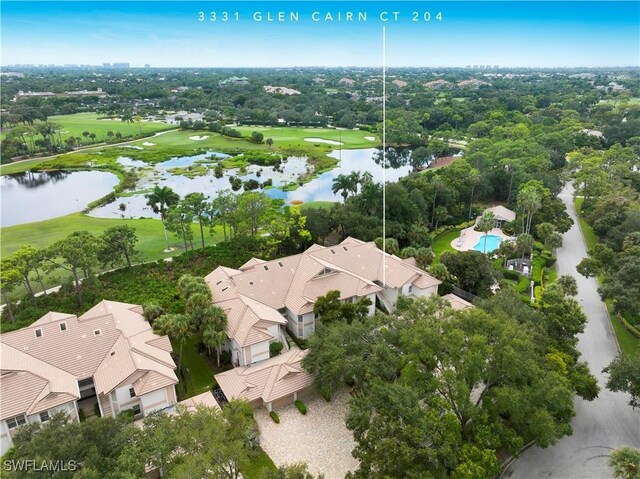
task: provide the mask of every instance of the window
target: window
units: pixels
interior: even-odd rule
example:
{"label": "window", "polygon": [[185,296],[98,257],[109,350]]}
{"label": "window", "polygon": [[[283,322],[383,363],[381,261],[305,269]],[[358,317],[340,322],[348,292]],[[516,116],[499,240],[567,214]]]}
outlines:
{"label": "window", "polygon": [[412,293],[413,287],[412,285],[409,285],[408,289],[408,293]]}
{"label": "window", "polygon": [[135,416],[140,415],[141,413],[141,408],[139,404],[137,404],[133,406],[132,410]]}
{"label": "window", "polygon": [[36,329],[35,331],[35,335],[37,338],[42,337],[42,329]]}
{"label": "window", "polygon": [[332,254],[336,254],[336,253],[334,249],[330,249],[330,251]]}
{"label": "window", "polygon": [[49,421],[50,417],[48,411],[44,411],[39,414],[39,415],[41,422],[45,422]]}
{"label": "window", "polygon": [[25,424],[26,424],[26,419],[24,415],[21,415],[10,418],[7,419],[7,424],[9,429],[14,429]]}
{"label": "window", "polygon": [[299,323],[303,322],[303,315],[298,315],[298,321]]}
{"label": "window", "polygon": [[344,251],[348,251],[348,248],[344,246],[342,247]]}
{"label": "window", "polygon": [[254,285],[254,282],[253,281],[249,281],[249,285]]}
{"label": "window", "polygon": [[93,331],[93,334],[96,336],[100,336],[101,334],[101,330],[99,329],[97,329]]}
{"label": "window", "polygon": [[278,266],[282,268],[283,266],[284,268],[284,266],[282,262],[278,262],[278,264],[277,262]]}
{"label": "window", "polygon": [[63,322],[59,324],[60,330],[61,331],[66,331],[67,329],[67,327],[66,322]]}
{"label": "window", "polygon": [[266,265],[263,266],[263,267],[265,271],[269,271],[269,267]]}
{"label": "window", "polygon": [[135,393],[134,388],[130,388],[129,391],[129,393],[131,398],[135,397]]}

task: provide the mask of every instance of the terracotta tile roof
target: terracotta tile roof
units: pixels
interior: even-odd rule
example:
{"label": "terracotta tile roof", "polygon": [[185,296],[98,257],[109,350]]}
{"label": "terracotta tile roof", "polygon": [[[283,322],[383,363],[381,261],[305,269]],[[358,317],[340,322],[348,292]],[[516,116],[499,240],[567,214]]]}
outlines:
{"label": "terracotta tile roof", "polygon": [[501,205],[497,205],[484,211],[490,211],[494,213],[496,219],[504,220],[509,222],[513,221],[516,217],[516,213],[509,209]]}
{"label": "terracotta tile roof", "polygon": [[[97,392],[106,394],[136,372],[153,372],[163,378],[165,385],[178,383],[174,370],[176,366],[171,357],[171,344],[166,336],[160,337],[153,332],[148,322],[143,319],[141,306],[108,301],[102,301],[79,317],[62,313],[50,312],[28,327],[0,335],[2,359],[0,363],[0,388],[3,398],[3,415],[6,410],[31,414],[39,408],[67,399],[79,398],[78,380],[93,377]],[[151,392],[148,385],[160,383],[157,377],[143,389]],[[33,393],[40,383],[44,384],[37,396]]]}
{"label": "terracotta tile roof", "polygon": [[313,381],[313,377],[302,369],[301,361],[307,352],[295,349],[251,366],[238,367],[215,376],[216,380],[228,399],[244,399],[250,402],[260,398],[265,402],[271,402],[287,396],[310,386]]}
{"label": "terracotta tile roof", "polygon": [[451,293],[443,296],[443,299],[447,300],[452,308],[456,310],[462,310],[473,307],[475,306],[473,304]]}
{"label": "terracotta tile roof", "polygon": [[[383,253],[372,241],[368,243],[349,237],[337,246],[331,247],[313,245],[303,253],[268,261],[252,258],[238,270],[220,267],[204,278],[211,289],[215,304],[224,309],[228,316],[227,335],[244,347],[271,338],[261,322],[287,324],[279,310],[287,308],[296,315],[311,313],[316,299],[332,290],[340,290],[342,299],[355,296],[362,297],[381,290],[381,285],[384,277],[387,286],[397,288],[410,284],[422,289],[440,284],[438,280],[416,266],[415,261],[411,259],[403,260],[395,256]],[[386,274],[383,274],[383,265],[386,265]]]}

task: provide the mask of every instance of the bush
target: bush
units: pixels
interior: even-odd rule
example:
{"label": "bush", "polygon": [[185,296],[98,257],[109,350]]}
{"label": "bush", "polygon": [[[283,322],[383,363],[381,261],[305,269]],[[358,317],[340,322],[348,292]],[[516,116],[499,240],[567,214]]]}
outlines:
{"label": "bush", "polygon": [[270,342],[269,349],[270,357],[279,356],[282,351],[284,347],[283,343],[279,341],[271,343]]}
{"label": "bush", "polygon": [[278,424],[280,423],[280,419],[278,414],[274,411],[271,411],[270,414],[271,419],[275,422],[274,423]]}
{"label": "bush", "polygon": [[505,279],[507,279],[515,281],[519,281],[520,279],[520,275],[517,271],[513,270],[504,269],[503,268],[502,273]]}
{"label": "bush", "polygon": [[307,408],[305,404],[301,401],[300,400],[296,400],[294,403],[297,408],[300,412],[301,414],[306,415],[307,413]]}
{"label": "bush", "polygon": [[453,285],[452,283],[448,281],[443,281],[438,287],[438,295],[440,296],[444,296],[452,292],[453,290]]}
{"label": "bush", "polygon": [[322,390],[321,395],[326,402],[331,402],[331,394],[327,391],[323,391]]}

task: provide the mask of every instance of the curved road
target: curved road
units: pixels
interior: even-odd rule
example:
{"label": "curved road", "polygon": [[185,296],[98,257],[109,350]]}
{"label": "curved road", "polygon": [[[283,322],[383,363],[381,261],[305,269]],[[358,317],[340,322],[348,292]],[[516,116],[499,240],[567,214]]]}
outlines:
{"label": "curved road", "polygon": [[581,359],[588,362],[592,373],[598,378],[601,389],[598,399],[590,402],[576,397],[575,404],[576,415],[572,421],[573,435],[561,439],[557,444],[546,449],[533,447],[525,451],[505,472],[503,477],[515,479],[561,478],[566,479],[600,479],[612,477],[608,462],[608,456],[615,448],[625,445],[640,447],[640,413],[634,410],[627,404],[628,394],[614,393],[605,388],[606,376],[602,371],[618,353],[618,346],[603,303],[597,291],[597,281],[593,278],[585,278],[576,272],[576,266],[587,254],[585,242],[579,227],[573,200],[573,187],[567,184],[560,195],[575,225],[564,235],[563,247],[557,250],[558,275],[569,274],[576,278],[578,286],[578,299],[588,319],[584,332],[579,337],[578,348],[582,355]]}

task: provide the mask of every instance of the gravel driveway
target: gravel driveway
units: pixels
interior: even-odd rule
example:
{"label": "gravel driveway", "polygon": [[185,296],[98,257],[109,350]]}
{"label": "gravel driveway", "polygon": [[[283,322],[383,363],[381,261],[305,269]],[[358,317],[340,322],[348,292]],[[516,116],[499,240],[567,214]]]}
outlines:
{"label": "gravel driveway", "polygon": [[345,391],[336,395],[331,402],[327,402],[319,396],[311,396],[304,401],[308,410],[307,415],[303,416],[293,404],[277,410],[281,424],[274,424],[265,407],[255,411],[255,416],[261,432],[261,446],[277,466],[305,461],[313,474],[323,473],[326,479],[343,479],[347,471],[356,469],[359,462],[350,455],[355,445],[351,432],[346,429],[345,422],[349,393]]}

